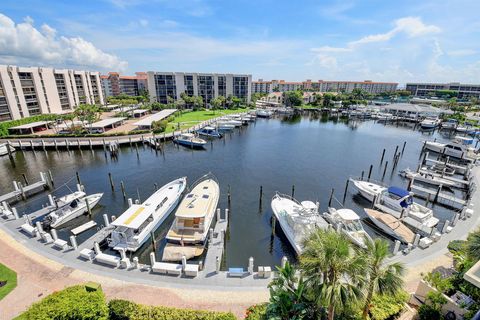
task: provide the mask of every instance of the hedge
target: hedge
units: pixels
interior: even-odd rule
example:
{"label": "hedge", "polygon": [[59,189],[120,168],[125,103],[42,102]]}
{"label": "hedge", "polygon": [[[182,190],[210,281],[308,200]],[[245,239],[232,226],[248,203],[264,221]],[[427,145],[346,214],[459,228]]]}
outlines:
{"label": "hedge", "polygon": [[409,296],[405,291],[401,291],[394,295],[375,295],[372,301],[372,306],[370,310],[371,315],[372,319],[379,320],[383,320],[390,319],[394,316],[400,313],[404,308],[405,304],[408,300]]}
{"label": "hedge", "polygon": [[84,285],[77,285],[52,294],[43,299],[39,302],[34,304],[25,312],[16,318],[16,320],[49,320],[53,319],[60,320],[108,320],[108,309],[103,292],[101,290],[91,291],[87,291]]}
{"label": "hedge", "polygon": [[254,305],[248,308],[246,312],[245,319],[246,320],[266,320],[267,318],[266,312],[267,310],[268,303],[262,303],[264,304],[260,304]]}
{"label": "hedge", "polygon": [[124,300],[114,299],[109,302],[109,315],[111,320],[145,320],[149,319],[160,320],[234,320],[237,318],[231,313],[183,309],[179,309],[166,307],[161,307],[145,306]]}

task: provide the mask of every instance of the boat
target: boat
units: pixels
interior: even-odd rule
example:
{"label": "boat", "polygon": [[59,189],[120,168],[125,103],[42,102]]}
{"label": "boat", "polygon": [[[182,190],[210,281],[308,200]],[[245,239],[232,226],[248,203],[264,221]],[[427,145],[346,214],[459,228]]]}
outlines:
{"label": "boat", "polygon": [[412,171],[408,168],[405,169],[400,171],[400,175],[401,175],[409,179],[414,179],[415,181],[419,181],[427,184],[446,187],[454,187],[458,185],[456,183],[452,181],[438,176],[425,170],[417,172]]}
{"label": "boat", "polygon": [[428,130],[434,129],[438,127],[440,123],[440,121],[438,118],[434,118],[428,117],[426,118],[420,122],[420,125],[421,129]]}
{"label": "boat", "polygon": [[112,231],[111,236],[108,240],[109,246],[115,250],[122,250],[134,252],[138,250],[173,211],[177,206],[184,191],[187,185],[187,178],[183,177],[170,182],[162,187],[154,193],[141,204],[135,204],[131,206],[111,224],[116,228]]}
{"label": "boat", "polygon": [[55,200],[56,208],[54,211],[45,216],[42,222],[43,227],[47,229],[50,228],[57,228],[88,212],[89,209],[93,209],[98,203],[103,195],[103,193],[99,193],[87,195],[82,191],[78,191]]}
{"label": "boat", "polygon": [[352,243],[362,248],[366,248],[366,241],[373,241],[363,228],[361,223],[360,218],[353,210],[344,208],[338,210],[334,208],[329,207],[327,212],[323,212],[323,217],[338,231],[340,231],[344,233]]}
{"label": "boat", "polygon": [[478,151],[472,147],[474,140],[473,138],[457,136],[452,141],[447,143],[443,143],[435,141],[424,141],[424,145],[425,149],[435,152],[440,153],[446,156],[469,161],[474,161],[480,158]]}
{"label": "boat", "polygon": [[293,198],[282,194],[276,193],[271,202],[271,206],[275,217],[283,231],[286,237],[295,251],[297,255],[301,255],[303,248],[303,240],[316,228],[326,229],[328,227],[328,223],[319,215],[318,208],[318,204],[314,203],[311,201],[304,201],[300,202]]}
{"label": "boat", "polygon": [[388,235],[394,238],[399,240],[404,243],[414,243],[415,234],[400,220],[392,216],[392,215],[375,210],[365,208],[364,210],[367,215],[372,222],[380,229]]}
{"label": "boat", "polygon": [[434,173],[439,174],[443,176],[452,176],[456,173],[455,168],[452,168],[442,163],[437,163],[430,166],[422,167],[422,170],[426,169],[427,170]]}
{"label": "boat", "polygon": [[0,156],[8,155],[10,151],[11,152],[15,152],[15,148],[14,148],[10,145],[7,143],[0,143]]}
{"label": "boat", "polygon": [[[164,249],[163,256],[163,261],[180,261],[185,254],[187,259],[192,258],[198,254],[201,254],[206,243],[209,230],[212,222],[214,218],[219,199],[220,192],[219,185],[215,177],[211,174],[207,174],[195,182],[191,188],[191,190],[184,198],[178,207],[175,213],[175,218],[166,236],[166,240],[171,244]],[[182,247],[191,247],[185,249]]]}
{"label": "boat", "polygon": [[173,141],[178,144],[188,147],[193,148],[203,148],[207,143],[206,141],[202,139],[195,136],[194,134],[190,133],[183,133],[176,137],[175,137]]}
{"label": "boat", "polygon": [[409,226],[425,233],[429,234],[439,221],[433,214],[432,210],[413,201],[413,193],[401,188],[393,186],[387,188],[383,186],[367,181],[350,179],[359,193],[368,200],[373,203],[374,207],[382,211],[390,214],[396,218],[401,220]]}
{"label": "boat", "polygon": [[447,130],[455,129],[458,125],[458,121],[454,119],[449,119],[441,123],[442,130],[443,129],[449,129]]}
{"label": "boat", "polygon": [[216,121],[215,127],[220,131],[230,131],[234,129],[235,127],[236,126],[225,121],[218,121],[217,123]]}
{"label": "boat", "polygon": [[256,112],[256,116],[262,118],[270,118],[273,114],[273,112],[269,110],[263,109],[258,109]]}
{"label": "boat", "polygon": [[223,136],[221,133],[214,128],[209,126],[207,126],[197,131],[198,134],[201,135],[213,138],[222,138]]}

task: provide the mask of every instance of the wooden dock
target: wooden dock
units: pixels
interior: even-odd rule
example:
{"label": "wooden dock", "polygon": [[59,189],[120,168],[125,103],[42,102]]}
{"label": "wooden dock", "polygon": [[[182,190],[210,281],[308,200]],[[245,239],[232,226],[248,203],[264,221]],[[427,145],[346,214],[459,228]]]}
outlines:
{"label": "wooden dock", "polygon": [[[429,198],[433,203],[436,197],[437,203],[453,207],[464,206],[467,204],[467,201],[459,198],[452,195],[441,192],[416,185],[412,184],[411,186],[411,190],[414,191],[416,196],[426,199]],[[438,197],[437,195],[438,192]]]}
{"label": "wooden dock", "polygon": [[112,226],[108,226],[101,229],[97,232],[91,237],[86,240],[78,246],[79,250],[85,249],[89,249],[93,250],[95,242],[100,243],[99,244],[106,240],[110,235],[114,229],[116,227]]}
{"label": "wooden dock", "polygon": [[24,186],[19,182],[14,181],[13,183],[15,190],[8,193],[0,196],[0,203],[4,202],[11,203],[18,201],[22,198],[26,199],[29,196],[44,190],[49,187],[45,174],[40,172],[41,180],[32,184]]}
{"label": "wooden dock", "polygon": [[92,228],[96,226],[97,224],[95,221],[91,220],[86,223],[79,226],[71,230],[72,234],[76,236],[77,235],[86,231],[87,230]]}
{"label": "wooden dock", "polygon": [[228,221],[225,219],[221,219],[216,222],[214,230],[214,235],[212,241],[208,243],[208,248],[204,263],[204,271],[208,273],[217,271],[217,256],[220,262],[222,258],[224,251],[225,239],[225,235],[228,225]]}
{"label": "wooden dock", "polygon": [[445,165],[450,168],[455,169],[456,173],[463,174],[467,173],[471,170],[470,169],[468,166],[464,166],[448,161],[441,161],[434,159],[433,159],[426,157],[424,161],[426,162],[424,163],[431,163],[436,164]]}

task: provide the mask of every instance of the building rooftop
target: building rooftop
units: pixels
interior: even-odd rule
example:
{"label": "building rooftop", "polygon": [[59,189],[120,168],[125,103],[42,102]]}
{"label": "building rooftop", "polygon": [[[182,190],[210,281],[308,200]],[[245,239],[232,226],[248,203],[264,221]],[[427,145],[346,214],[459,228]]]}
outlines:
{"label": "building rooftop", "polygon": [[102,120],[101,120],[90,125],[90,128],[104,128],[111,125],[121,122],[127,118],[123,117],[113,117],[115,118],[110,118]]}
{"label": "building rooftop", "polygon": [[176,109],[165,109],[161,111],[150,116],[135,123],[134,124],[134,125],[142,127],[150,127],[152,124],[152,122],[162,120],[166,118],[178,110]]}

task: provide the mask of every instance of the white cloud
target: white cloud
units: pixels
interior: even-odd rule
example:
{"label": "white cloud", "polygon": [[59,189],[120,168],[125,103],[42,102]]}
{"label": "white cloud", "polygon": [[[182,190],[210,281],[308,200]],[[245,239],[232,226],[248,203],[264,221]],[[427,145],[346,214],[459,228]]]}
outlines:
{"label": "white cloud", "polygon": [[25,18],[25,22],[17,24],[8,17],[0,13],[0,62],[12,64],[15,63],[22,64],[27,63],[33,65],[53,65],[63,67],[84,67],[98,69],[110,69],[124,71],[127,66],[127,62],[123,61],[115,55],[108,54],[97,48],[91,43],[79,37],[70,38],[62,36],[58,37],[55,29],[44,23],[40,29],[35,28],[33,21],[30,17]]}
{"label": "white cloud", "polygon": [[455,50],[451,50],[446,53],[450,56],[458,57],[465,56],[469,56],[477,54],[477,51],[472,49],[459,49]]}
{"label": "white cloud", "polygon": [[333,53],[348,52],[352,51],[352,49],[347,47],[348,48],[340,47],[322,46],[323,47],[316,48],[312,48],[311,51],[316,52],[329,53]]}

